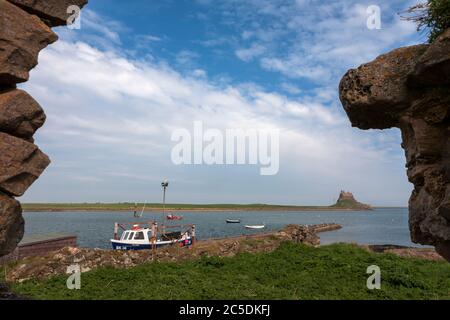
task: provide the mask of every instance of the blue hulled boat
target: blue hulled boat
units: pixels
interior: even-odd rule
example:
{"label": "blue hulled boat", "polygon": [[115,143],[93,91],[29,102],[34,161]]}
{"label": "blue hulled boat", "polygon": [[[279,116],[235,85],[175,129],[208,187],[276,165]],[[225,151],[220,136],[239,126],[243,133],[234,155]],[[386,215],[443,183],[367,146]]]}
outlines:
{"label": "blue hulled boat", "polygon": [[[195,225],[175,226],[158,226],[157,222],[147,222],[145,227],[143,223],[138,223],[133,225],[131,229],[124,228],[125,223],[116,223],[115,228],[114,239],[110,239],[113,249],[118,250],[137,250],[154,249],[165,246],[176,245],[183,247],[191,246],[194,242],[195,238]],[[118,236],[119,228],[123,230],[121,236]],[[176,228],[180,230],[168,232],[168,230]]]}

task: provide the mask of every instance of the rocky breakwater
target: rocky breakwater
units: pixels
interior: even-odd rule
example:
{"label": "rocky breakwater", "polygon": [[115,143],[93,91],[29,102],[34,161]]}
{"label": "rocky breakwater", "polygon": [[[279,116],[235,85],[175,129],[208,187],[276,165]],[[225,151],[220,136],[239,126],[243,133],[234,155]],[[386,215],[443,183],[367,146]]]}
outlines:
{"label": "rocky breakwater", "polygon": [[353,126],[362,129],[377,129],[400,128],[406,157],[406,164],[409,181],[413,183],[414,187],[409,204],[409,223],[412,241],[426,245],[434,245],[437,251],[450,262],[450,28],[440,36],[434,43],[400,48],[380,56],[373,61],[348,71],[340,82],[340,99]]}
{"label": "rocky breakwater", "polygon": [[24,224],[20,203],[14,197],[22,196],[31,185],[43,172],[50,162],[49,158],[34,144],[33,135],[45,122],[45,113],[38,103],[24,91],[17,89],[16,84],[26,82],[29,78],[29,71],[37,65],[39,52],[47,46],[58,39],[57,35],[52,31],[50,27],[65,25],[73,12],[68,13],[68,8],[74,4],[81,9],[88,1],[86,0],[0,0],[0,257],[13,251],[23,236]]}

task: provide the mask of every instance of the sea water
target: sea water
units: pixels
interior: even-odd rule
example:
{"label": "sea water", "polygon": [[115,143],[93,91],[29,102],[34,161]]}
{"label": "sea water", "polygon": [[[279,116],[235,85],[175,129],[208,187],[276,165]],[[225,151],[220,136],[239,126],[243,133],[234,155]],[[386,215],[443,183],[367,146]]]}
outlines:
{"label": "sea water", "polygon": [[[411,242],[408,227],[408,208],[380,208],[373,211],[243,211],[199,211],[179,212],[175,214],[184,216],[183,221],[164,222],[168,224],[196,224],[197,239],[217,238],[262,232],[280,229],[287,224],[303,224],[308,225],[326,223],[337,223],[343,226],[343,229],[319,234],[323,245],[338,242],[352,242],[362,244],[391,244],[409,246],[418,246]],[[132,212],[103,211],[101,212],[28,212],[24,214],[26,223],[25,228],[26,234],[65,233],[75,234],[78,238],[79,247],[98,248],[111,248],[110,240],[113,236],[114,222],[126,222],[156,220],[162,221],[164,216],[161,212],[152,212],[144,213],[143,218],[135,219]],[[267,225],[265,230],[247,230],[244,226],[248,224],[263,224]],[[241,224],[227,224],[225,219],[241,219]]]}

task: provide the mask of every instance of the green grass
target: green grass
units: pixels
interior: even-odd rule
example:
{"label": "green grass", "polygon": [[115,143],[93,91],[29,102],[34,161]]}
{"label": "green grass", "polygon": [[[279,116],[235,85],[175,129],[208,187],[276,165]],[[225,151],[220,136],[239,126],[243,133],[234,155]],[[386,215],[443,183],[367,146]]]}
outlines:
{"label": "green grass", "polygon": [[[337,208],[325,206],[299,206],[281,205],[259,204],[166,204],[166,209],[171,210],[244,210],[248,211],[271,210],[296,210],[300,211],[311,210],[332,210]],[[76,211],[80,210],[91,211],[132,211],[136,208],[134,203],[24,203],[22,206],[24,210],[29,212],[36,211],[68,211],[72,210]],[[151,203],[146,205],[146,210],[162,210],[163,206],[161,203]],[[137,211],[142,210],[144,204],[140,202],[137,206]]]}
{"label": "green grass", "polygon": [[[236,299],[450,299],[450,264],[446,263],[398,257],[390,254],[375,254],[349,244],[338,244],[316,248],[290,243],[284,243],[275,251],[270,253],[250,254],[241,254],[231,258],[223,258],[211,257],[183,263],[150,263],[127,269],[102,268],[83,274],[81,280],[82,290],[67,290],[66,285],[66,276],[61,276],[42,281],[32,280],[13,285],[13,290],[19,294],[38,299]],[[366,270],[369,265],[378,265],[381,269],[381,290],[367,290],[366,285],[367,275]]]}

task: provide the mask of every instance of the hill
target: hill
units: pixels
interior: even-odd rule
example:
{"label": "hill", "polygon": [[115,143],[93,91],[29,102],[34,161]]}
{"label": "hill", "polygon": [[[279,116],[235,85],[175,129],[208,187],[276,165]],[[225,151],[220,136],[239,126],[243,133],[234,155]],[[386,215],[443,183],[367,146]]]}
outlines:
{"label": "hill", "polygon": [[358,202],[355,198],[353,194],[351,192],[341,191],[341,192],[337,201],[336,204],[335,204],[330,207],[337,208],[345,209],[360,210],[373,210],[373,209],[370,205]]}

